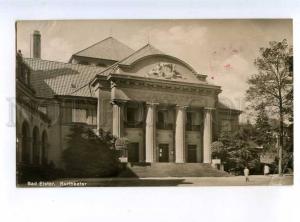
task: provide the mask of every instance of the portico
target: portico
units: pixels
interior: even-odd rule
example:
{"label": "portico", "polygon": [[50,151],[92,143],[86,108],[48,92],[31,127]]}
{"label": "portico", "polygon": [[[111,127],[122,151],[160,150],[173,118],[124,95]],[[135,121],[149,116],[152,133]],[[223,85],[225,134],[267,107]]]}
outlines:
{"label": "portico", "polygon": [[[125,138],[129,141],[128,152],[128,162],[144,162],[148,163],[159,162],[168,162],[183,163],[188,162],[211,163],[211,146],[213,135],[213,123],[214,113],[218,99],[218,95],[221,91],[220,87],[207,83],[205,75],[196,73],[194,69],[184,62],[174,57],[164,54],[150,45],[147,45],[96,77],[92,83],[99,101],[106,95],[110,97],[112,121],[110,131],[118,138]],[[98,105],[98,113],[107,112],[107,107],[104,108]],[[99,120],[97,129],[104,128]],[[110,127],[105,126],[106,129]]]}
{"label": "portico", "polygon": [[[211,163],[211,147],[213,131],[212,123],[214,110],[214,106],[217,95],[220,91],[219,87],[207,85],[198,85],[187,83],[175,83],[165,80],[151,80],[143,78],[117,74],[111,74],[106,81],[110,81],[110,85],[112,114],[112,134],[118,138],[125,137],[129,142],[127,155],[130,157],[128,161],[152,163],[155,162],[167,162],[184,163],[188,162]],[[99,112],[104,112],[99,105]]]}
{"label": "portico", "polygon": [[[195,159],[195,162],[211,163],[211,157],[212,127],[212,116],[213,108],[208,108],[198,109],[199,116],[203,117],[203,121],[200,120],[201,125],[192,125],[187,119],[187,112],[193,107],[185,106],[180,106],[172,104],[168,104],[168,111],[175,114],[173,121],[169,122],[160,118],[163,122],[159,122],[158,116],[160,111],[160,103],[140,102],[141,106],[139,108],[144,110],[142,120],[131,121],[131,125],[124,121],[123,115],[136,115],[128,112],[127,105],[133,102],[129,101],[127,103],[114,101],[113,106],[113,132],[116,137],[126,137],[129,142],[143,141],[144,137],[144,142],[138,145],[142,147],[136,152],[141,152],[145,154],[139,157],[139,162],[145,162],[149,163],[156,162],[169,162],[184,163],[189,161],[189,159]],[[195,146],[195,153],[189,152],[189,147]],[[191,138],[187,140],[188,135],[191,135]],[[173,118],[166,115],[166,118]],[[161,157],[168,155],[164,159]],[[167,105],[163,104],[165,108]],[[129,112],[136,112],[132,110]],[[188,155],[195,155],[194,157]]]}

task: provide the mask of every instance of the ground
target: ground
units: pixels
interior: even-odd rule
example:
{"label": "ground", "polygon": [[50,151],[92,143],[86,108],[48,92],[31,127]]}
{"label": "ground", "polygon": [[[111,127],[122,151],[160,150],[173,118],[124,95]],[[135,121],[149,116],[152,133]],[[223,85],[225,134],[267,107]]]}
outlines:
{"label": "ground", "polygon": [[26,184],[20,187],[45,187],[49,186],[60,187],[68,187],[72,186],[81,187],[112,187],[153,186],[268,186],[289,185],[293,185],[293,175],[282,175],[284,176],[272,175],[267,176],[259,175],[251,175],[250,178],[250,182],[245,182],[245,178],[243,176],[225,177],[182,177],[178,178],[174,177],[164,178],[94,178],[72,179],[66,179],[53,181],[52,183],[37,183],[29,185]]}

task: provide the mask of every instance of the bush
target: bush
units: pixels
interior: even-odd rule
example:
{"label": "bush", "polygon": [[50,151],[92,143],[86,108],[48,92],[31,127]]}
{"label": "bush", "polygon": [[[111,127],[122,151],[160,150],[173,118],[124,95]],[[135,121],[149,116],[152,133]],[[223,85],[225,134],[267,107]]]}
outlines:
{"label": "bush", "polygon": [[117,152],[114,148],[114,144],[115,138],[109,133],[105,132],[101,130],[100,135],[96,135],[92,130],[85,126],[81,125],[75,125],[71,127],[71,132],[68,136],[68,145],[67,149],[63,151],[63,159],[65,166],[65,172],[67,177],[102,177],[115,176],[119,171],[119,164]]}
{"label": "bush", "polygon": [[54,164],[52,162],[49,164],[42,165],[22,164],[18,164],[17,167],[17,184],[20,184],[25,183],[29,181],[31,182],[40,181],[46,181],[53,180],[55,179],[64,177],[64,170],[55,168]]}
{"label": "bush", "polygon": [[224,170],[233,173],[237,175],[243,174],[244,167],[247,166],[249,169],[251,174],[259,174],[260,170],[259,153],[253,148],[249,142],[249,135],[251,135],[250,129],[246,128],[241,128],[237,131],[232,133],[222,133],[218,139],[219,140],[212,143],[212,154],[213,158],[217,158],[221,159],[221,160],[224,165]]}

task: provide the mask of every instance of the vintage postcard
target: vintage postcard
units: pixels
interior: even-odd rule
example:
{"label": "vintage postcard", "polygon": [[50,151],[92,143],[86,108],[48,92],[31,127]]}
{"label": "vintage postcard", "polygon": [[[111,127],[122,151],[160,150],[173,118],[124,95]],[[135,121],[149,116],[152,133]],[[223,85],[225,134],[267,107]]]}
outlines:
{"label": "vintage postcard", "polygon": [[186,20],[37,20],[16,22],[16,169],[17,187],[53,187],[194,186],[226,186],[293,185],[293,28],[291,19],[242,19]]}

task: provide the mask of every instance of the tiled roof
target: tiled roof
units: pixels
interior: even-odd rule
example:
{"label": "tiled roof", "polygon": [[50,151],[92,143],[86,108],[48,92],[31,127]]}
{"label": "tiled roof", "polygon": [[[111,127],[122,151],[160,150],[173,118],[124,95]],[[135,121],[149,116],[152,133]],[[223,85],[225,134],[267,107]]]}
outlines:
{"label": "tiled roof", "polygon": [[228,100],[221,97],[219,97],[219,100],[217,105],[219,109],[222,109],[236,111],[241,111],[239,110],[238,110],[232,102]]}
{"label": "tiled roof", "polygon": [[31,83],[38,97],[51,98],[55,95],[63,95],[76,96],[89,97],[94,96],[90,91],[88,85],[91,79],[97,74],[101,73],[105,68],[93,66],[74,64],[58,62],[29,58],[24,58],[24,62],[27,64],[31,71]]}
{"label": "tiled roof", "polygon": [[112,37],[109,37],[89,47],[74,54],[74,55],[79,56],[94,58],[111,60],[118,61],[128,56],[134,52],[134,50],[117,40]]}
{"label": "tiled roof", "polygon": [[[122,69],[122,65],[130,65],[141,58],[152,55],[167,55],[162,52],[151,45],[147,44],[145,46],[107,68],[96,66],[66,63],[30,58],[24,58],[24,62],[27,64],[31,71],[31,83],[38,97],[51,98],[56,95],[91,97],[95,97],[89,86],[90,81],[94,79],[96,75],[101,75],[106,76],[114,72],[114,69],[119,66],[121,69],[121,74],[129,75],[133,75],[133,74]],[[183,78],[171,81],[178,81],[182,82],[207,84],[207,82],[198,80],[195,75],[187,75]],[[111,38],[111,37],[101,42],[113,42],[118,41]],[[133,76],[152,78],[152,77],[136,74]]]}
{"label": "tiled roof", "polygon": [[166,54],[157,49],[153,46],[149,44],[146,45],[140,49],[136,51],[132,54],[125,58],[121,61],[120,62],[121,65],[129,65],[138,60],[146,56],[153,55],[161,54],[165,55]]}
{"label": "tiled roof", "polygon": [[101,75],[106,76],[107,76],[112,73],[115,73],[114,69],[118,69],[119,66],[120,70],[120,74],[122,74],[130,76],[136,76],[145,78],[150,79],[166,79],[162,77],[150,77],[144,74],[136,73],[133,74],[132,72],[128,71],[128,69],[124,69],[124,66],[128,66],[133,64],[135,62],[145,57],[153,55],[160,55],[169,57],[179,61],[181,63],[185,64],[194,74],[192,75],[186,75],[185,74],[183,78],[175,79],[170,79],[170,81],[189,83],[199,83],[214,86],[214,84],[208,84],[206,81],[198,79],[195,74],[197,74],[196,73],[194,69],[189,65],[183,61],[179,59],[169,55],[157,49],[153,46],[149,44],[147,44],[127,57],[118,62],[115,63],[102,72]]}

